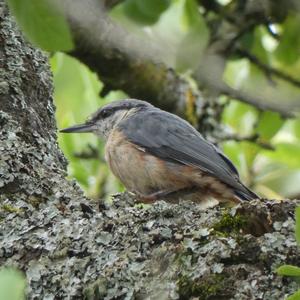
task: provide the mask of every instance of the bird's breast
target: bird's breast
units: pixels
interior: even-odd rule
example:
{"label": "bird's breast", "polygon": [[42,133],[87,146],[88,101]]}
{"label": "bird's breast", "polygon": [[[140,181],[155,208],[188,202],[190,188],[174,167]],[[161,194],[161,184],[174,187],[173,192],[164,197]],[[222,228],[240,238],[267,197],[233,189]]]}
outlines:
{"label": "bird's breast", "polygon": [[174,170],[170,170],[171,164],[166,162],[161,159],[150,154],[143,148],[128,141],[122,132],[116,129],[110,134],[106,144],[105,155],[106,160],[115,176],[118,177],[128,190],[136,191],[142,194],[148,194],[156,192],[163,189],[174,189],[174,187],[180,188],[186,186],[186,179],[181,176],[176,176],[176,166],[174,165]]}

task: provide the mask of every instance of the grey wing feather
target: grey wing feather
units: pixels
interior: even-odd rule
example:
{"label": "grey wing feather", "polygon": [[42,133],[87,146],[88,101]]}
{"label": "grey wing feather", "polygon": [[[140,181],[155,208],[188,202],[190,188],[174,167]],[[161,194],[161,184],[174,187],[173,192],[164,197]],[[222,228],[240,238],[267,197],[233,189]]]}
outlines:
{"label": "grey wing feather", "polygon": [[241,198],[249,199],[256,198],[255,194],[249,190],[240,182],[238,173],[236,169],[229,159],[223,154],[212,144],[206,141],[196,129],[182,119],[174,115],[155,108],[142,110],[138,113],[134,114],[128,119],[124,121],[119,125],[121,129],[131,142],[144,148],[149,153],[163,159],[198,168],[225,183],[233,188],[238,192],[242,194]]}

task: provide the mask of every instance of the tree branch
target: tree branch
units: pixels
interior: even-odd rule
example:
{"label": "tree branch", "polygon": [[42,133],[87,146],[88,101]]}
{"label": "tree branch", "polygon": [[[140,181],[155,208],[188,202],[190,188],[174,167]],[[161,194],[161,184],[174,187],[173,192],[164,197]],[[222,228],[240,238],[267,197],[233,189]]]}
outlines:
{"label": "tree branch", "polygon": [[204,101],[199,91],[195,90],[188,81],[180,77],[171,69],[164,65],[160,59],[161,55],[159,47],[128,32],[110,19],[105,13],[100,4],[93,0],[81,1],[71,1],[65,0],[65,10],[71,25],[72,33],[76,47],[70,54],[89,66],[91,70],[95,71],[104,84],[110,88],[116,90],[120,89],[124,91],[132,97],[142,99],[150,102],[164,109],[178,114],[184,116],[187,103],[192,97],[194,106],[201,107]]}
{"label": "tree branch", "polygon": [[273,111],[278,113],[283,117],[288,118],[292,118],[296,116],[296,112],[295,111],[291,111],[291,107],[288,107],[283,101],[282,105],[277,102],[273,103],[266,101],[263,95],[260,96],[258,92],[254,94],[244,90],[239,90],[232,88],[225,84],[221,86],[219,90],[221,94],[228,96],[232,98],[251,105],[254,106],[260,110],[264,111],[266,110]]}
{"label": "tree branch", "polygon": [[99,161],[100,163],[101,159],[104,163],[104,161],[101,156],[100,158],[99,149],[95,147],[90,144],[88,144],[86,149],[83,151],[82,152],[78,152],[74,153],[74,157],[81,159],[88,159],[86,160],[94,159]]}
{"label": "tree branch", "polygon": [[[181,77],[172,69],[162,62],[163,52],[159,45],[152,44],[148,41],[129,33],[111,20],[105,13],[104,9],[97,0],[77,1],[64,0],[65,12],[70,22],[72,33],[76,47],[70,54],[84,63],[97,73],[105,86],[105,94],[111,89],[120,89],[124,91],[131,97],[146,100],[161,108],[185,117],[187,110],[197,111],[204,114],[203,110],[206,105],[200,91],[191,86],[189,82]],[[223,67],[219,69],[220,76],[216,77],[214,83],[209,83],[205,79],[203,88],[215,85],[217,92],[224,94],[246,103],[253,105],[262,110],[270,110],[278,112],[283,116],[288,117],[292,116],[289,110],[277,103],[269,103],[262,97],[250,94],[244,91],[238,91],[223,85],[221,81],[223,72]],[[206,67],[205,75],[210,76],[211,66]]]}
{"label": "tree branch", "polygon": [[124,0],[100,0],[98,1],[103,1],[103,4],[105,8],[109,10],[110,9],[122,2],[124,2]]}
{"label": "tree branch", "polygon": [[248,59],[250,62],[254,64],[259,68],[265,73],[267,74],[267,76],[273,75],[284,80],[297,87],[300,88],[300,80],[297,79],[281,71],[266,64],[259,60],[259,58],[252,54],[248,51],[244,49],[240,48],[236,48],[236,53],[241,56]]}
{"label": "tree branch", "polygon": [[254,106],[260,110],[268,110],[272,111],[277,112],[283,117],[294,117],[296,113],[295,110],[295,106],[289,105],[284,101],[275,101],[268,96],[265,96],[261,91],[257,90],[253,91],[249,91],[242,89],[236,89],[229,86],[223,81],[223,71],[225,63],[225,58],[221,55],[211,54],[207,54],[195,74],[195,79],[198,83],[199,87],[208,89],[219,95],[225,95],[237,100]]}
{"label": "tree branch", "polygon": [[248,142],[253,143],[259,146],[264,149],[269,150],[275,150],[275,147],[269,143],[263,142],[258,138],[260,138],[259,134],[254,133],[254,134],[247,136],[242,136],[235,134],[225,134],[216,136],[217,140],[220,141],[229,141],[244,142]]}

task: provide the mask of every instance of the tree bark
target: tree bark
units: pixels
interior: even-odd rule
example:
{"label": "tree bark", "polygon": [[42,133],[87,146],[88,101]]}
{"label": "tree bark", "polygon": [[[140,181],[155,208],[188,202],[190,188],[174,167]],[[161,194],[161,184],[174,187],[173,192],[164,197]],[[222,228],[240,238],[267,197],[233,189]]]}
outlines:
{"label": "tree bark", "polygon": [[0,0],[0,131],[0,206],[0,266],[17,266],[26,273],[28,299],[140,299],[190,299],[194,297],[201,299],[279,299],[296,290],[296,285],[291,279],[284,279],[274,273],[275,268],[285,263],[300,265],[299,255],[293,232],[294,222],[292,215],[296,202],[287,200],[279,203],[271,203],[255,201],[230,209],[218,207],[202,212],[196,204],[186,202],[174,205],[159,202],[146,209],[134,204],[134,199],[126,193],[115,196],[111,205],[86,199],[76,183],[66,180],[66,162],[57,145],[54,109],[52,98],[52,79],[45,54],[26,43],[10,17],[4,3]]}
{"label": "tree bark", "polygon": [[152,43],[144,38],[140,38],[128,32],[118,24],[112,21],[105,12],[102,1],[88,0],[84,2],[80,1],[76,1],[64,0],[65,9],[64,12],[67,15],[75,44],[75,48],[70,54],[84,63],[92,70],[95,71],[105,86],[104,93],[113,90],[121,89],[134,98],[143,99],[165,110],[173,112],[179,115],[188,117],[187,110],[196,107],[203,107],[205,103],[203,98],[199,90],[191,85],[187,80],[175,73],[173,69],[165,65],[162,59],[163,53],[159,46]]}

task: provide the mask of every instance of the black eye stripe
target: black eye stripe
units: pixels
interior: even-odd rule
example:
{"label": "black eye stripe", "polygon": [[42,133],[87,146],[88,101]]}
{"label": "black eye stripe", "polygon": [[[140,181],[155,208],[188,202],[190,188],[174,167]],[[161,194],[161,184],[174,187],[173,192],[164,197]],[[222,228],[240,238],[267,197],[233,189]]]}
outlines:
{"label": "black eye stripe", "polygon": [[124,103],[121,105],[110,107],[103,108],[94,114],[90,120],[90,122],[95,122],[99,119],[103,119],[107,118],[117,111],[124,110],[128,110],[132,108],[141,108],[145,107],[145,104],[143,103],[138,104],[134,103],[134,106],[132,103],[128,103],[124,104]]}

